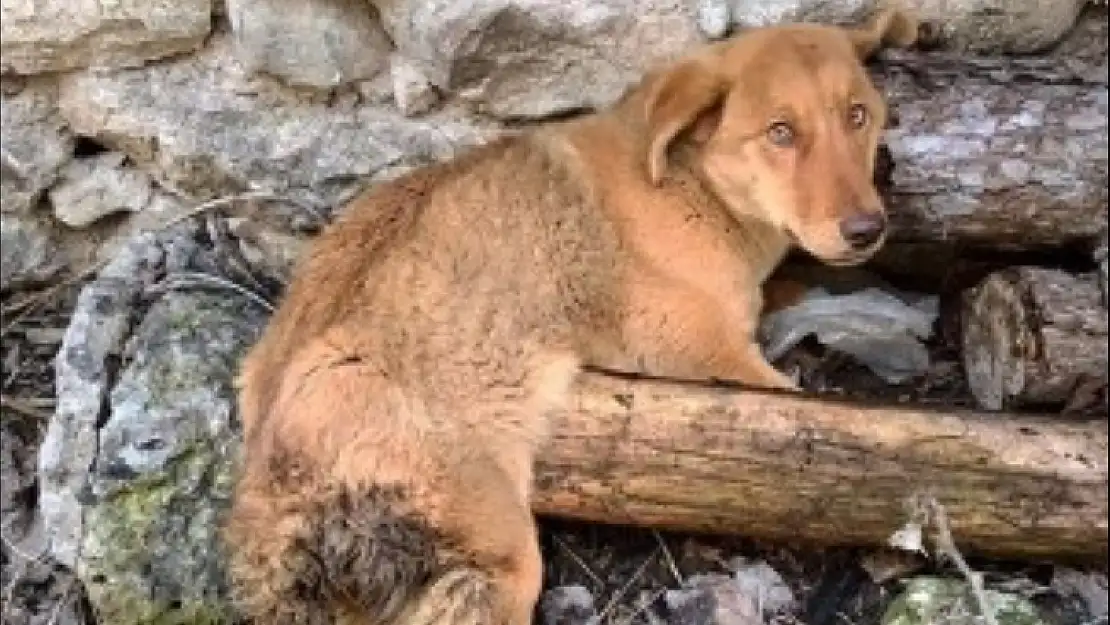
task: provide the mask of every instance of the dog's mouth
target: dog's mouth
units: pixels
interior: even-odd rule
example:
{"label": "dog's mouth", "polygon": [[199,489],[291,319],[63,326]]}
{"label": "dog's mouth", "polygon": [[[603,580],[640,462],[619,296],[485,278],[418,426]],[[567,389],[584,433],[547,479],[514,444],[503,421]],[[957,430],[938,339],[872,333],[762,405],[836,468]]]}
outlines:
{"label": "dog's mouth", "polygon": [[835,267],[853,267],[864,263],[872,258],[882,246],[882,240],[871,247],[858,250],[852,249],[843,250],[831,255],[828,250],[819,250],[805,244],[804,239],[791,230],[787,230],[787,234],[794,246],[807,252],[820,262]]}

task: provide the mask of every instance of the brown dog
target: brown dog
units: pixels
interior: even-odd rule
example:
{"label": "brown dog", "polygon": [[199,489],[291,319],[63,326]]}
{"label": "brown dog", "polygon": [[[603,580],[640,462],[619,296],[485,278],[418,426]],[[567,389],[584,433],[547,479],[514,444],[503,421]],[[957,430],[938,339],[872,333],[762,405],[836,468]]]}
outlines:
{"label": "brown dog", "polygon": [[753,337],[761,306],[760,287],[794,242],[828,263],[846,265],[864,261],[883,242],[884,210],[871,179],[877,144],[885,119],[884,103],[859,62],[885,41],[907,46],[917,32],[912,18],[887,10],[864,29],[799,24],[761,29],[705,48],[648,76],[611,109],[494,142],[457,159],[380,185],[349,206],[306,255],[264,336],[245,360],[240,381],[246,453],[227,528],[234,584],[245,612],[261,625],[304,623],[518,625],[529,623],[541,585],[541,559],[530,504],[533,457],[546,436],[548,411],[559,407],[579,368],[585,364],[674,376],[729,379],[760,386],[792,388],[794,384],[765,361]]}

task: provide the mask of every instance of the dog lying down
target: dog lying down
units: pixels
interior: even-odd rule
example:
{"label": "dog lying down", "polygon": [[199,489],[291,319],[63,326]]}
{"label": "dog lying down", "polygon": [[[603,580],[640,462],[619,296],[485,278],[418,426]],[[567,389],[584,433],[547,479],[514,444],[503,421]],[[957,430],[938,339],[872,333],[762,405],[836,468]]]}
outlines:
{"label": "dog lying down", "polygon": [[884,44],[907,46],[915,40],[916,21],[901,11],[887,8],[859,29],[798,23],[750,30],[733,39],[711,44],[649,74],[606,110],[498,140],[452,160],[377,186],[350,204],[308,250],[263,337],[246,357],[238,381],[245,440],[241,471],[225,530],[235,594],[245,615],[260,624],[445,625],[519,625],[530,623],[541,585],[541,557],[530,502],[533,458],[548,433],[547,415],[560,406],[583,365],[692,378],[716,378],[775,389],[795,386],[763,358],[754,336],[762,305],[761,286],[793,244],[832,265],[855,265],[870,257],[884,241],[884,207],[872,182],[877,146],[886,118],[885,104],[860,62]]}

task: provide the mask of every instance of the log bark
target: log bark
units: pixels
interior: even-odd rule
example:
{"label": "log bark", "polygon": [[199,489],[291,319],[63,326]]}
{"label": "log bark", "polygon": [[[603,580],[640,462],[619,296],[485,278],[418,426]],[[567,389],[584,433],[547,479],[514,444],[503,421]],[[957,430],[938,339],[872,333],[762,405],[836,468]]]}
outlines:
{"label": "log bark", "polygon": [[1096,66],[1066,59],[1040,58],[974,58],[946,53],[913,53],[889,51],[872,67],[876,84],[886,92],[893,120],[884,138],[890,156],[877,173],[892,215],[892,241],[921,242],[990,247],[997,250],[1022,251],[1090,243],[1107,224],[1107,73],[1105,60]]}
{"label": "log bark", "polygon": [[962,321],[963,360],[970,390],[982,407],[989,410],[1008,410],[1034,406],[1058,408],[1077,398],[1076,393],[1092,395],[1105,391],[1107,385],[1108,345],[1108,321],[1097,274],[1072,275],[1062,271],[1035,267],[1015,267],[991,274],[979,285],[964,294]]}
{"label": "log bark", "polygon": [[638,380],[593,372],[582,377],[569,408],[555,415],[554,439],[538,461],[534,511],[549,517],[825,545],[879,546],[911,520],[914,505],[930,495],[946,509],[956,544],[966,554],[1106,562],[1107,538],[1107,420],[1084,422],[1026,415],[1010,417],[972,412],[937,412],[901,407],[867,407],[838,401],[680,382]]}

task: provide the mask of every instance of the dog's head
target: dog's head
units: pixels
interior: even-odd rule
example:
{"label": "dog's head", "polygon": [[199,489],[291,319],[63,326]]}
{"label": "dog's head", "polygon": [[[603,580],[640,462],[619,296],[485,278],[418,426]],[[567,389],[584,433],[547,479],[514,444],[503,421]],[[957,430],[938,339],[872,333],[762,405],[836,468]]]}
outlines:
{"label": "dog's head", "polygon": [[916,39],[917,21],[901,10],[887,8],[861,29],[812,24],[782,25],[752,30],[730,41],[718,43],[647,77],[643,99],[648,138],[647,174],[656,185],[665,176],[674,143],[681,139],[693,147],[691,162],[734,215],[752,215],[784,229],[807,251],[829,264],[850,265],[865,261],[883,244],[886,228],[885,210],[873,180],[878,144],[887,116],[885,101],[868,77],[862,62],[885,43],[907,47]]}

